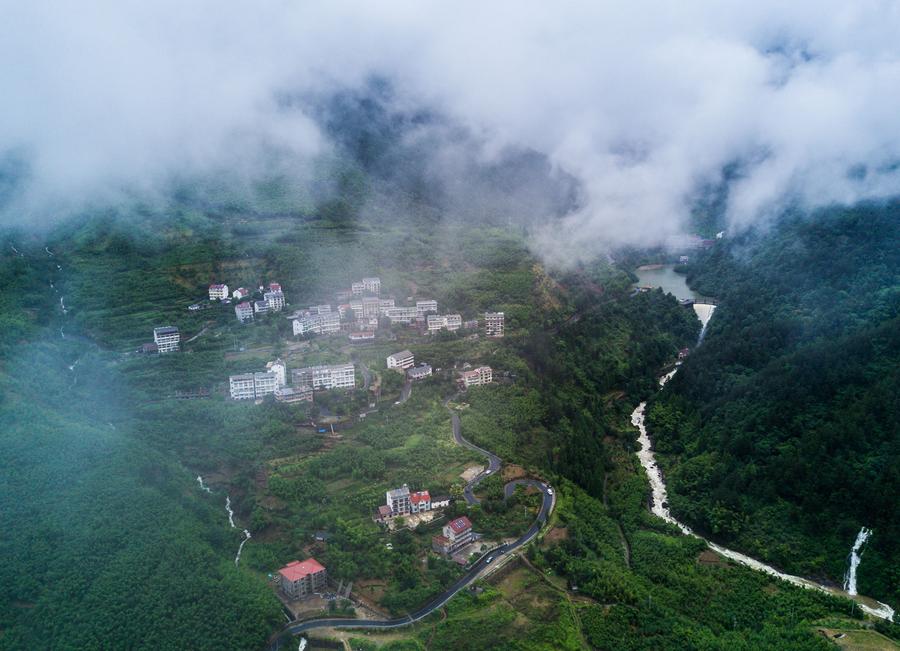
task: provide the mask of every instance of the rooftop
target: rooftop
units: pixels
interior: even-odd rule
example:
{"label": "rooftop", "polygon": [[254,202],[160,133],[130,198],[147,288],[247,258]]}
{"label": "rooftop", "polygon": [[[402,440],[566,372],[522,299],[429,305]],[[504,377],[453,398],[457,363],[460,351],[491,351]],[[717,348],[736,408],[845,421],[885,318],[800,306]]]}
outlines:
{"label": "rooftop", "polygon": [[390,357],[398,360],[401,359],[413,356],[410,350],[404,350],[397,353],[390,355]]}
{"label": "rooftop", "polygon": [[430,502],[431,500],[430,495],[428,491],[419,491],[411,494],[411,502],[415,504],[422,502]]}
{"label": "rooftop", "polygon": [[154,334],[162,335],[169,334],[178,334],[178,328],[173,326],[164,326],[160,327],[154,328]]}
{"label": "rooftop", "polygon": [[405,484],[404,486],[388,491],[391,498],[394,498],[404,496],[408,496],[410,493],[409,489]]}
{"label": "rooftop", "polygon": [[472,528],[472,525],[470,521],[466,516],[462,516],[449,522],[449,526],[453,532],[457,534]]}
{"label": "rooftop", "polygon": [[308,575],[317,573],[325,570],[325,567],[313,558],[310,558],[303,561],[294,561],[279,570],[280,575],[289,581],[296,581],[301,579]]}

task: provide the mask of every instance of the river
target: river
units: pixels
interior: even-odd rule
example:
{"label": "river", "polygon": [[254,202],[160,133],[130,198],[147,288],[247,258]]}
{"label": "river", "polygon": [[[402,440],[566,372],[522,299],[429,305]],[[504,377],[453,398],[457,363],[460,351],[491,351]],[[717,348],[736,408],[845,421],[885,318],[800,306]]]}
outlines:
{"label": "river", "polygon": [[[647,475],[651,489],[651,512],[667,522],[676,526],[686,535],[690,535],[704,540],[711,549],[728,559],[755,570],[763,572],[798,586],[815,589],[834,595],[852,599],[857,602],[862,610],[872,616],[891,621],[894,615],[893,609],[888,605],[867,597],[861,596],[818,583],[805,578],[783,573],[769,565],[738,552],[721,546],[706,539],[692,531],[687,525],[679,521],[671,514],[667,501],[667,489],[660,469],[655,459],[651,441],[645,425],[646,402],[641,402],[632,414],[632,422],[639,430],[639,448],[637,453],[639,460]],[[704,329],[716,308],[712,305],[704,305],[704,314],[698,314]],[[660,390],[677,373],[679,366],[662,376],[659,381]],[[858,551],[855,544],[854,552]]]}

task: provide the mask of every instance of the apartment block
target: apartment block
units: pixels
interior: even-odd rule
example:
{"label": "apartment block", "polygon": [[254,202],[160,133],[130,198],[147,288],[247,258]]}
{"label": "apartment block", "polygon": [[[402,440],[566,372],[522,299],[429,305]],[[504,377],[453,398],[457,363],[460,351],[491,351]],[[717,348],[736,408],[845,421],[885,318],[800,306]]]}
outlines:
{"label": "apartment block", "polygon": [[248,373],[229,376],[229,382],[230,395],[233,400],[255,399],[255,391],[254,378],[252,373]]}
{"label": "apartment block", "polygon": [[504,324],[505,320],[503,312],[487,312],[484,314],[485,324],[485,334],[490,337],[504,337]]}
{"label": "apartment block", "polygon": [[466,387],[483,385],[492,383],[492,369],[488,366],[483,366],[471,370],[465,371],[461,374],[461,382]]}
{"label": "apartment block", "polygon": [[451,521],[443,527],[442,531],[443,535],[433,537],[432,542],[432,547],[434,551],[447,555],[451,554],[468,544],[476,539],[476,535],[472,528],[472,523],[467,517],[462,516]]}
{"label": "apartment block", "polygon": [[390,490],[386,492],[386,504],[389,508],[392,516],[405,515],[410,513],[410,492],[408,487],[405,483],[402,487],[396,489]]}
{"label": "apartment block", "polygon": [[311,314],[320,315],[328,314],[332,313],[332,309],[330,304],[321,304],[308,307]]}
{"label": "apartment block", "polygon": [[245,288],[241,287],[242,288],[235,289],[232,293],[232,298],[235,300],[242,300],[250,295],[250,291]]}
{"label": "apartment block", "polygon": [[285,595],[293,599],[301,599],[309,596],[317,592],[324,592],[327,585],[327,573],[326,568],[313,558],[309,558],[301,562],[295,560],[279,570],[277,577],[279,586]]}
{"label": "apartment block", "polygon": [[278,386],[278,378],[276,373],[270,372],[257,372],[230,376],[229,380],[230,394],[233,400],[258,399],[262,398],[266,395],[274,393]]}
{"label": "apartment block", "polygon": [[272,312],[279,312],[285,307],[285,300],[283,292],[280,290],[276,291],[271,291],[264,293],[264,299],[268,306],[268,310]]}
{"label": "apartment block", "polygon": [[389,319],[393,323],[410,323],[414,321],[418,315],[417,309],[413,307],[393,307],[385,309],[384,316]]}
{"label": "apartment block", "polygon": [[407,369],[407,377],[411,380],[420,380],[432,375],[432,367],[429,365],[424,363],[412,368]]}
{"label": "apartment block", "polygon": [[259,301],[254,301],[253,305],[255,314],[264,314],[269,312],[269,305],[267,301],[263,300]]}
{"label": "apartment block", "polygon": [[427,320],[428,332],[433,333],[443,329],[450,331],[455,331],[460,329],[462,325],[462,319],[460,314],[448,314],[446,315],[428,315]]}
{"label": "apartment block", "polygon": [[376,277],[371,277],[362,279],[362,284],[365,292],[377,295],[380,293],[381,285],[380,278]]}
{"label": "apartment block", "polygon": [[154,340],[159,354],[163,354],[178,351],[180,347],[180,334],[178,328],[173,326],[162,326],[153,329]]}
{"label": "apartment block", "polygon": [[414,355],[408,349],[391,355],[386,358],[387,368],[392,369],[406,369],[414,366]]}
{"label": "apartment block", "polygon": [[296,386],[292,387],[280,387],[275,390],[274,395],[277,402],[291,403],[304,402],[313,402],[313,389],[308,386]]}
{"label": "apartment block", "polygon": [[364,297],[362,300],[362,315],[364,318],[371,317],[377,318],[381,312],[380,299],[376,297]]}
{"label": "apartment block", "polygon": [[436,300],[420,300],[416,302],[416,310],[417,314],[437,313],[438,309],[438,305]]}
{"label": "apartment block", "polygon": [[227,284],[211,284],[208,289],[209,295],[209,300],[220,300],[229,298],[229,290]]}
{"label": "apartment block", "polygon": [[325,365],[301,368],[292,370],[292,382],[293,386],[308,385],[315,390],[349,388],[355,388],[355,380],[354,363],[333,365]]}
{"label": "apartment block", "polygon": [[328,334],[339,332],[341,328],[340,313],[324,313],[322,314],[307,314],[293,321],[293,333],[295,336],[309,333],[316,334]]}
{"label": "apartment block", "polygon": [[391,298],[380,298],[379,301],[379,314],[383,315],[385,312],[387,310],[395,307],[395,299]]}
{"label": "apartment block", "polygon": [[268,362],[266,366],[267,372],[275,373],[277,380],[277,387],[284,387],[287,382],[287,368],[284,362],[280,358],[273,361]]}
{"label": "apartment block", "polygon": [[234,309],[236,317],[241,323],[245,323],[254,319],[254,312],[253,307],[250,302],[245,301],[235,305]]}

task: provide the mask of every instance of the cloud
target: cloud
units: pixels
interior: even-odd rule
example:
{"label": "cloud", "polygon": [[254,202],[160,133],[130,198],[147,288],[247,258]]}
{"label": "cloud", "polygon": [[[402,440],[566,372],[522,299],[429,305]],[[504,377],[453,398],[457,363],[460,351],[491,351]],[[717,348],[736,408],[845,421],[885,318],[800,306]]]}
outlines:
{"label": "cloud", "polygon": [[428,108],[467,130],[482,162],[498,161],[511,149],[539,151],[582,184],[580,208],[540,237],[548,250],[588,255],[611,242],[654,243],[684,229],[697,188],[720,183],[726,165],[739,171],[730,180],[726,211],[731,223],[746,225],[791,203],[808,207],[892,196],[900,192],[900,121],[894,116],[900,93],[900,8],[891,2],[754,2],[607,3],[591,2],[304,2],[99,2],[59,6],[2,1],[0,88],[4,88],[4,118],[0,123],[0,149],[28,157],[33,199],[88,198],[125,187],[151,188],[170,175],[228,167],[252,173],[265,147],[276,147],[308,159],[330,147],[312,119],[295,107],[287,111],[276,99],[282,94],[318,94],[360,86],[375,74],[392,81],[396,109]]}

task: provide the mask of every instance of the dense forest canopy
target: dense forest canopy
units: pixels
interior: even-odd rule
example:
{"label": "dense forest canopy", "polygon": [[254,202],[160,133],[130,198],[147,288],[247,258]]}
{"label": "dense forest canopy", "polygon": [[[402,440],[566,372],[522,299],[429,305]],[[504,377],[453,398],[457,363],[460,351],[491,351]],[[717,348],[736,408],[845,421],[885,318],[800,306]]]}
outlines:
{"label": "dense forest canopy", "polygon": [[657,449],[662,454],[669,481],[671,501],[676,513],[705,532],[793,572],[826,577],[840,585],[846,566],[846,557],[861,526],[873,529],[859,572],[859,591],[900,605],[900,369],[900,205],[890,204],[828,210],[813,216],[788,216],[762,232],[751,232],[723,241],[689,268],[689,279],[697,289],[720,300],[706,340],[648,411]]}

